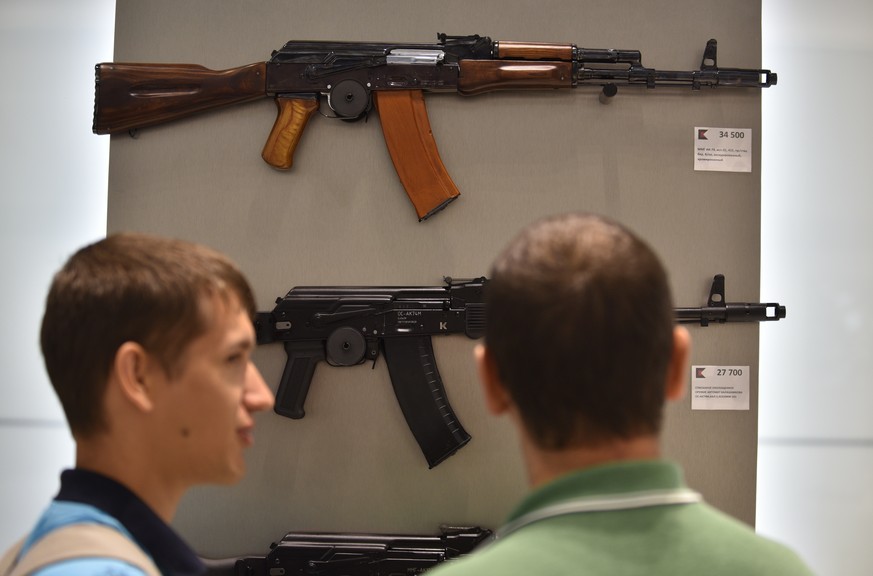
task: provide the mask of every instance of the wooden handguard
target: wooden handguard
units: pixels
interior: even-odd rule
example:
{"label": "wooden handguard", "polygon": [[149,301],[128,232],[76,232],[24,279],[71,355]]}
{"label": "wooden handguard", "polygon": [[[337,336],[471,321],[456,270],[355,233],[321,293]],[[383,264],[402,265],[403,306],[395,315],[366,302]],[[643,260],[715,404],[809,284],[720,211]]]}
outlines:
{"label": "wooden handguard", "polygon": [[421,222],[461,195],[443,164],[431,131],[422,90],[388,90],[374,92],[375,100],[386,144],[397,173]]}
{"label": "wooden handguard", "polygon": [[216,71],[195,64],[151,64],[101,63],[96,66],[93,132],[100,134],[116,133],[176,120],[199,112],[266,97],[266,63],[257,63],[232,69]]}
{"label": "wooden handguard", "polygon": [[464,95],[475,95],[490,91],[507,90],[531,90],[569,88],[573,88],[573,71],[571,62],[555,61],[545,61],[537,62],[505,60],[461,60],[460,65],[460,72],[458,80],[458,91]]}
{"label": "wooden handguard", "polygon": [[308,120],[319,107],[318,94],[314,94],[310,97],[296,98],[277,97],[276,101],[279,111],[278,116],[262,151],[262,158],[269,164],[278,169],[285,170],[291,168],[293,161],[293,155]]}
{"label": "wooden handguard", "polygon": [[497,58],[502,59],[545,60],[556,60],[571,61],[573,58],[573,44],[556,44],[524,42],[500,41],[496,43]]}

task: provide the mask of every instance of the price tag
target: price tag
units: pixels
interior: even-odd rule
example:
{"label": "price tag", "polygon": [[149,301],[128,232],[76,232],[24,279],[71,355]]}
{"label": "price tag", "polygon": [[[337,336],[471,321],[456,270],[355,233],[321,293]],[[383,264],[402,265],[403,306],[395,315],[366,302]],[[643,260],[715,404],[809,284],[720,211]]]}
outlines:
{"label": "price tag", "polygon": [[750,389],[749,366],[692,366],[691,390],[692,394],[692,410],[750,410],[749,393]]}
{"label": "price tag", "polygon": [[694,170],[702,171],[752,172],[752,129],[705,127],[694,127]]}

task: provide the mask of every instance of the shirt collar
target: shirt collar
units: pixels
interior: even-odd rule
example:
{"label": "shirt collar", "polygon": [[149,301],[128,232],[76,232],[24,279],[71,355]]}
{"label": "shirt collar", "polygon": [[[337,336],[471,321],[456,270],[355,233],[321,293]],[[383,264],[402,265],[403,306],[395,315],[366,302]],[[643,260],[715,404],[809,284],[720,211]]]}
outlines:
{"label": "shirt collar", "polygon": [[535,510],[574,498],[678,488],[685,487],[681,469],[673,463],[662,460],[641,460],[637,461],[625,461],[595,466],[563,475],[534,489],[518,506],[509,517],[508,521],[512,521]]}
{"label": "shirt collar", "polygon": [[204,573],[206,568],[193,550],[150,508],[138,497],[126,487],[112,479],[97,473],[82,469],[65,470],[61,475],[61,488],[55,500],[83,503],[93,506],[117,519],[130,533],[136,541],[152,558],[162,573],[177,576],[192,576]]}

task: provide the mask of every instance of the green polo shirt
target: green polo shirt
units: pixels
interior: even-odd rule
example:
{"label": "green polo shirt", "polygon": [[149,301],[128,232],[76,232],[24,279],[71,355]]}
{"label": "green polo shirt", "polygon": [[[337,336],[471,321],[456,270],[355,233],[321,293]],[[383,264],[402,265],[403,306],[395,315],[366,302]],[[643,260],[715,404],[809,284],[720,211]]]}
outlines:
{"label": "green polo shirt", "polygon": [[813,573],[790,549],[756,534],[750,527],[704,503],[661,504],[633,507],[637,496],[675,494],[688,494],[680,469],[674,464],[663,461],[634,461],[599,466],[566,475],[536,489],[526,497],[511,515],[504,530],[523,518],[530,519],[546,508],[560,509],[571,503],[614,503],[618,509],[569,513],[536,520],[501,535],[492,543],[463,558],[447,562],[428,572],[429,576],[545,575],[676,576],[690,575],[725,576],[805,576]]}

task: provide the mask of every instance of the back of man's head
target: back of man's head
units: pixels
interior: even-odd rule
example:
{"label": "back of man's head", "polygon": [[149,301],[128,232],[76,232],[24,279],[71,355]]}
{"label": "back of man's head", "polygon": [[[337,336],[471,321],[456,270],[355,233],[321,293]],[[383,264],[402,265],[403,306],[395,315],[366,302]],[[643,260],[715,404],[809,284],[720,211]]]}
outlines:
{"label": "back of man's head", "polygon": [[659,433],[664,401],[664,386],[673,343],[673,305],[665,269],[650,247],[623,226],[596,215],[575,213],[548,218],[534,224],[517,236],[494,262],[488,287],[486,344],[494,358],[499,375],[512,398],[533,441],[541,448],[550,449],[597,445],[611,441]]}
{"label": "back of man's head", "polygon": [[59,398],[74,437],[84,437],[106,430],[106,420],[102,410],[102,401],[111,367],[118,349],[125,342],[136,342],[156,357],[167,374],[178,367],[188,344],[208,329],[211,315],[210,304],[215,296],[226,301],[233,297],[253,317],[255,309],[254,299],[248,282],[234,264],[224,256],[204,246],[178,240],[138,234],[117,234],[83,248],[74,254],[54,277],[47,299],[41,330],[41,345],[48,375]]}

